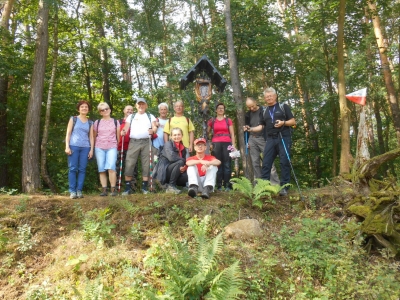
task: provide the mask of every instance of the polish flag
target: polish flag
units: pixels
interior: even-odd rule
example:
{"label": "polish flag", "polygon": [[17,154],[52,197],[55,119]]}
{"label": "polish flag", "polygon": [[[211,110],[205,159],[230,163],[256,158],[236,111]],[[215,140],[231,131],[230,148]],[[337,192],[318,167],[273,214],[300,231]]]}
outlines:
{"label": "polish flag", "polygon": [[366,104],[367,88],[363,88],[352,93],[346,95],[346,98],[351,101],[357,104],[364,105]]}

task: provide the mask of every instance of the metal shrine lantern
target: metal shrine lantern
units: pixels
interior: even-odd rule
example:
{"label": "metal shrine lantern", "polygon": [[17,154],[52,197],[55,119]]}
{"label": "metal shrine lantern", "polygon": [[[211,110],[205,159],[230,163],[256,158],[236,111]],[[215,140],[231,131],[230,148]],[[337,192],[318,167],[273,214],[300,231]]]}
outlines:
{"label": "metal shrine lantern", "polygon": [[216,86],[218,92],[222,93],[227,83],[226,79],[222,76],[205,54],[203,55],[191,69],[181,78],[180,85],[181,90],[185,90],[188,84],[195,81],[195,92],[196,98],[199,103],[199,113],[202,117],[203,137],[207,139],[207,121],[209,118],[209,103],[212,96],[212,85]]}

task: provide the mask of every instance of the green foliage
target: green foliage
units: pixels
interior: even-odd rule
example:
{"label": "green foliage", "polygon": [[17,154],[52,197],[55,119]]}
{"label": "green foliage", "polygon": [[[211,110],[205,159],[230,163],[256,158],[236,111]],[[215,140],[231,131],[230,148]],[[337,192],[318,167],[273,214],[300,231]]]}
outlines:
{"label": "green foliage", "polygon": [[[156,274],[167,278],[163,281],[164,289],[164,298],[171,299],[238,299],[239,295],[243,294],[242,289],[243,284],[241,271],[237,262],[220,272],[220,261],[223,247],[222,234],[217,235],[214,239],[210,239],[206,236],[209,226],[210,216],[205,216],[202,222],[191,218],[189,225],[194,234],[194,240],[190,246],[187,242],[181,242],[172,237],[168,229],[164,228],[164,233],[168,241],[162,246],[157,245],[152,247],[149,251],[145,261],[145,266],[152,267]],[[146,294],[148,299],[156,299],[155,294],[150,293]]]}
{"label": "green foliage", "polygon": [[8,189],[5,187],[1,187],[0,190],[0,194],[14,195],[18,193],[18,190],[16,189],[11,189],[13,188]]}
{"label": "green foliage", "polygon": [[130,234],[131,236],[133,241],[138,242],[141,240],[142,240],[143,236],[141,231],[140,228],[140,223],[133,223],[130,229]]}
{"label": "green foliage", "polygon": [[85,239],[93,241],[99,245],[102,245],[105,241],[105,243],[112,244],[113,240],[111,233],[112,229],[114,229],[116,225],[111,224],[111,220],[108,219],[111,213],[109,207],[104,209],[95,209],[86,213],[84,218],[81,223],[82,225]]}
{"label": "green foliage", "polygon": [[23,197],[19,199],[19,203],[20,204],[16,205],[15,210],[20,213],[25,212],[27,208],[29,199],[28,196],[23,196]]}
{"label": "green foliage", "polygon": [[132,215],[136,215],[139,211],[141,209],[137,206],[134,206],[129,200],[125,198],[120,198],[122,199],[117,199],[117,201],[115,203],[116,206],[121,208],[128,212],[128,213]]}
{"label": "green foliage", "polygon": [[257,207],[261,209],[264,203],[268,202],[275,204],[275,201],[271,197],[271,195],[277,195],[282,188],[288,185],[281,186],[275,185],[271,185],[270,181],[266,180],[258,179],[256,184],[253,188],[251,181],[245,177],[240,178],[232,178],[230,182],[233,182],[232,188],[242,193],[248,200],[252,201],[252,205]]}
{"label": "green foliage", "polygon": [[106,299],[103,282],[102,284],[101,280],[101,275],[94,280],[92,281],[87,280],[85,287],[85,289],[83,292],[79,292],[74,286],[73,288],[75,295],[81,300],[99,300]]}
{"label": "green foliage", "polygon": [[72,258],[67,262],[66,266],[71,266],[75,267],[73,268],[75,272],[79,271],[81,264],[87,261],[88,257],[89,256],[85,254],[81,254],[78,258]]}
{"label": "green foliage", "polygon": [[36,244],[36,241],[32,239],[31,227],[27,224],[25,224],[17,228],[18,244],[17,250],[23,253],[28,251],[32,249]]}
{"label": "green foliage", "polygon": [[4,230],[0,228],[0,252],[2,252],[5,248],[8,242],[8,239]]}
{"label": "green foliage", "polygon": [[[291,291],[292,295],[304,295],[304,299],[354,299],[396,299],[400,284],[396,277],[395,267],[375,262],[372,266],[366,258],[366,254],[357,244],[347,239],[348,233],[332,220],[323,218],[316,220],[306,218],[302,220],[297,219],[299,226],[298,230],[290,229],[284,226],[276,238],[288,255],[288,260],[292,262],[290,266],[292,279],[297,276],[296,290]],[[317,280],[319,287],[314,286]]]}

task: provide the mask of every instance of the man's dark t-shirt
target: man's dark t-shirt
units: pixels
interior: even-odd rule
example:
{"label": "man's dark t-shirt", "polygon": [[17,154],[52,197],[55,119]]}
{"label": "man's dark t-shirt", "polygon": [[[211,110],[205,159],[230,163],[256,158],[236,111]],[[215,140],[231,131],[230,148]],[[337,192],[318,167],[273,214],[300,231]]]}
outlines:
{"label": "man's dark t-shirt", "polygon": [[283,104],[283,109],[285,110],[285,114],[282,110],[278,102],[273,106],[269,106],[264,110],[263,119],[261,123],[265,126],[265,129],[267,137],[272,136],[277,136],[281,132],[283,136],[290,136],[291,131],[290,127],[286,126],[279,127],[274,127],[276,120],[282,121],[286,121],[292,119],[294,117],[288,105]]}

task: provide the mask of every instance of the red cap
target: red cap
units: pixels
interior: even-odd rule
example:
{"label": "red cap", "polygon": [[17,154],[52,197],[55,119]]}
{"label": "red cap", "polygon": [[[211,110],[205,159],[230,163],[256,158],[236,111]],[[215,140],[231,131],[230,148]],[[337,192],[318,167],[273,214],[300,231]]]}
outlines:
{"label": "red cap", "polygon": [[197,145],[198,143],[202,143],[206,144],[206,139],[204,138],[199,138],[194,141],[194,145]]}

